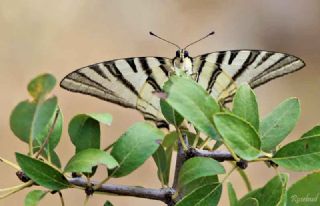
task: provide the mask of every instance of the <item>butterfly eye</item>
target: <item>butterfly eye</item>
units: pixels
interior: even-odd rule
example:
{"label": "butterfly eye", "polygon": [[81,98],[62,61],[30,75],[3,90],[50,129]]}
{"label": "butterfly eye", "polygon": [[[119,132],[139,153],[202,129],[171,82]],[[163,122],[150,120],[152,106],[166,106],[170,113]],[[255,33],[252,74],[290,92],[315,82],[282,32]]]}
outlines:
{"label": "butterfly eye", "polygon": [[176,52],[176,57],[180,57],[180,51],[178,49]]}
{"label": "butterfly eye", "polygon": [[188,51],[184,51],[184,57],[189,57],[189,55]]}

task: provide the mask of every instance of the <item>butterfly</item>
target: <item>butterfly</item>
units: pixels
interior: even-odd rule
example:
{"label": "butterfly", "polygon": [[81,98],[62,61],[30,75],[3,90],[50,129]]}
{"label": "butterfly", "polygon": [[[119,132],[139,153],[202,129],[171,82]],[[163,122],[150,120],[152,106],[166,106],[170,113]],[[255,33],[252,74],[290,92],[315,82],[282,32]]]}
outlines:
{"label": "butterfly", "polygon": [[188,75],[206,90],[210,95],[221,103],[230,102],[238,86],[243,83],[248,83],[251,88],[255,88],[274,79],[299,70],[306,64],[297,57],[283,53],[260,50],[236,50],[220,51],[204,54],[194,57],[190,57],[186,48],[195,43],[213,34],[213,32],[181,49],[179,46],[156,35],[150,31],[150,34],[178,47],[174,58],[156,57],[151,56],[147,57],[135,57],[119,59],[101,62],[84,67],[70,73],[60,82],[60,86],[65,89],[74,92],[90,95],[109,102],[117,104],[123,107],[135,109],[141,112],[145,120],[152,121],[160,128],[168,128],[168,124],[162,114],[160,107],[160,99],[153,93],[162,91],[162,87],[172,74],[182,72]]}

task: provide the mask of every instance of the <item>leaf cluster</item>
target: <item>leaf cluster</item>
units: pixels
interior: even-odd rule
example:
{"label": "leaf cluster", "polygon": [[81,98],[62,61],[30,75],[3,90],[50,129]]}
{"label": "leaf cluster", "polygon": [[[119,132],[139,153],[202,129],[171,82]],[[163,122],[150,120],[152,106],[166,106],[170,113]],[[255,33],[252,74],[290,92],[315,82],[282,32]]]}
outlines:
{"label": "leaf cluster", "polygon": [[[17,168],[21,169],[30,180],[22,186],[20,190],[35,184],[42,186],[45,190],[33,190],[26,197],[25,206],[37,205],[40,200],[48,194],[57,193],[62,197],[60,190],[76,187],[68,181],[73,177],[86,177],[87,183],[86,192],[89,187],[94,192],[112,178],[119,178],[129,175],[142,165],[146,160],[152,157],[157,168],[157,175],[162,188],[171,188],[170,176],[172,156],[179,146],[179,142],[183,145],[184,159],[180,168],[176,167],[177,175],[175,193],[171,198],[176,206],[201,206],[218,205],[224,184],[233,171],[239,171],[248,185],[250,184],[243,171],[236,166],[240,161],[250,165],[260,161],[266,163],[266,169],[271,169],[279,166],[289,170],[313,172],[295,183],[288,187],[287,183],[289,178],[288,174],[278,173],[262,187],[250,191],[239,200],[232,185],[228,182],[228,191],[231,206],[260,205],[297,205],[303,203],[303,197],[312,195],[316,197],[319,191],[317,185],[320,181],[320,149],[320,126],[316,126],[288,144],[280,145],[295,127],[300,115],[300,104],[297,98],[290,98],[282,102],[265,117],[261,119],[256,97],[251,88],[246,84],[241,85],[237,90],[233,99],[232,107],[227,107],[210,96],[203,88],[187,77],[173,76],[166,82],[163,88],[165,94],[160,101],[162,114],[175,130],[167,134],[146,121],[136,123],[129,128],[113,143],[108,146],[101,145],[101,134],[100,127],[112,125],[112,116],[107,113],[99,113],[79,114],[74,116],[68,124],[68,133],[71,141],[75,148],[74,154],[63,167],[55,150],[61,138],[63,121],[63,116],[56,96],[49,96],[57,81],[51,74],[45,74],[37,77],[30,82],[28,89],[31,99],[20,102],[14,109],[10,118],[10,126],[15,136],[28,145],[28,154],[16,153]],[[220,151],[223,145],[234,159],[230,163],[234,166],[232,170],[226,172],[225,165],[218,161],[205,155],[193,157],[187,156],[189,149],[196,149],[207,153]],[[92,184],[91,180],[95,174],[97,167],[106,167],[105,178]],[[318,205],[320,200],[306,202],[310,205]],[[113,205],[108,200],[104,205]]]}

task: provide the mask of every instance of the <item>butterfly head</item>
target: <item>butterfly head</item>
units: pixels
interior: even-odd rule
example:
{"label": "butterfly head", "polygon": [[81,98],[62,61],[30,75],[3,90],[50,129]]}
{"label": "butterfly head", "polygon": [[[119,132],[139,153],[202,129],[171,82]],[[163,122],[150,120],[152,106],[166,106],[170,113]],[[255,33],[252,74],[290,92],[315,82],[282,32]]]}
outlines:
{"label": "butterfly head", "polygon": [[183,71],[188,74],[192,74],[192,60],[189,55],[188,51],[184,49],[180,49],[176,51],[176,55],[174,59],[173,60],[173,64],[176,72],[181,71]]}
{"label": "butterfly head", "polygon": [[176,55],[174,59],[173,58],[173,63],[176,74],[181,74],[179,73],[183,72],[190,75],[194,74],[193,73],[192,68],[192,57],[191,59],[188,52],[186,49],[190,46],[210,36],[214,34],[214,32],[211,32],[205,36],[189,44],[185,47],[183,49],[178,45],[163,38],[157,35],[152,32],[149,32],[149,34],[170,44],[173,45],[179,49],[176,51]]}
{"label": "butterfly head", "polygon": [[188,51],[183,49],[180,49],[176,51],[176,58],[180,58],[181,59],[189,57],[189,55]]}

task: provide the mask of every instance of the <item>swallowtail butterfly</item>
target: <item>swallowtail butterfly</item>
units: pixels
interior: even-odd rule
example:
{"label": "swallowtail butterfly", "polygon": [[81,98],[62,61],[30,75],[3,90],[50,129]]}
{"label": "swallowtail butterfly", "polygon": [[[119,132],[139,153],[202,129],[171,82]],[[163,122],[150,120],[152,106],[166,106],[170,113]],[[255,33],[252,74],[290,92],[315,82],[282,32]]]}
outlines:
{"label": "swallowtail butterfly", "polygon": [[178,47],[175,57],[173,59],[162,57],[134,57],[101,62],[81,68],[68,74],[60,83],[61,87],[70,91],[90,95],[122,106],[128,108],[132,108],[140,111],[143,115],[145,120],[153,121],[159,127],[169,127],[160,110],[160,99],[152,93],[161,91],[163,85],[172,73],[182,71],[190,75],[199,84],[205,88],[210,95],[221,102],[227,102],[231,100],[238,85],[245,82],[249,84],[253,89],[274,79],[296,71],[300,69],[305,65],[302,60],[294,56],[282,53],[259,50],[238,50],[220,51],[204,54],[194,57],[190,57],[186,48],[195,43],[213,34],[213,32],[181,49],[179,46],[160,37],[150,32],[150,34],[159,38]]}

